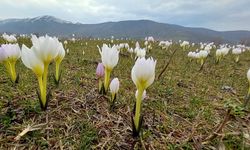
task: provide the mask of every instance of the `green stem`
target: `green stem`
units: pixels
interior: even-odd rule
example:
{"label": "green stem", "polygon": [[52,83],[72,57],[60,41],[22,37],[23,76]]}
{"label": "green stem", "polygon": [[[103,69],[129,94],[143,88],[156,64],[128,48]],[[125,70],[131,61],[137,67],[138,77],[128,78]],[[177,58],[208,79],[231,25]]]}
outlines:
{"label": "green stem", "polygon": [[136,101],[136,108],[134,120],[136,130],[138,131],[139,127],[140,118],[141,106],[143,91],[143,90],[144,89],[140,88],[138,89],[138,93]]}
{"label": "green stem", "polygon": [[16,75],[15,66],[15,62],[10,63],[12,62],[9,61],[6,61],[5,60],[4,65],[7,70],[7,73],[10,75],[12,83],[13,81],[13,84],[16,80]]}
{"label": "green stem", "polygon": [[104,83],[105,93],[107,93],[109,85],[110,75],[111,71],[105,68],[105,76]]}
{"label": "green stem", "polygon": [[11,75],[11,70],[10,69],[9,62],[8,61],[4,61],[4,65],[6,69],[8,74]]}
{"label": "green stem", "polygon": [[42,76],[38,76],[38,80],[40,92],[40,98],[44,106],[45,104],[44,99],[46,100],[46,93],[44,98],[44,96],[43,91],[43,81]]}
{"label": "green stem", "polygon": [[46,103],[47,86],[47,82],[48,70],[49,65],[50,64],[46,63],[44,65],[44,71],[42,79],[42,86],[43,90],[41,90],[41,100],[43,104],[44,107]]}
{"label": "green stem", "polygon": [[57,83],[59,80],[59,75],[60,67],[60,63],[56,63],[56,78],[55,76]]}
{"label": "green stem", "polygon": [[16,82],[16,78],[17,78],[15,66],[16,62],[15,61],[11,63],[10,61],[10,63],[11,77],[12,82],[15,83]]}
{"label": "green stem", "polygon": [[115,98],[115,93],[111,93],[111,102],[112,104]]}

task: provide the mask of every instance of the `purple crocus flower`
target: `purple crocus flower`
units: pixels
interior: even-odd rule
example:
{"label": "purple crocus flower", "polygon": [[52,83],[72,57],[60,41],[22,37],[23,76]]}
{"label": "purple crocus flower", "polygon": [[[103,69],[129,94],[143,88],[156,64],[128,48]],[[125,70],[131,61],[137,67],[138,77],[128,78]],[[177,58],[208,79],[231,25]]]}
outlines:
{"label": "purple crocus flower", "polygon": [[104,76],[104,65],[102,63],[98,63],[98,65],[96,71],[96,75],[99,79],[100,78]]}

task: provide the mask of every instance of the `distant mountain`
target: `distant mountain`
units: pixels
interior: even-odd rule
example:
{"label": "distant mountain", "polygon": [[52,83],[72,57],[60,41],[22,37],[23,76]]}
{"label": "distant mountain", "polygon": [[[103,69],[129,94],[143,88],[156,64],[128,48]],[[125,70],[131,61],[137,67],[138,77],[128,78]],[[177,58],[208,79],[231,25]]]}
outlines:
{"label": "distant mountain", "polygon": [[221,32],[208,29],[204,28],[197,28],[185,27],[177,25],[172,24],[160,23],[148,20],[133,20],[114,22],[108,22],[96,24],[88,24],[74,23],[56,18],[52,16],[40,16],[40,17],[20,19],[8,19],[0,21],[0,33],[7,32],[7,33],[26,34],[30,34],[32,33],[42,35],[47,34],[55,36],[64,37],[72,37],[72,33],[77,37],[99,37],[101,38],[114,36],[115,38],[128,37],[132,38],[141,39],[147,36],[152,36],[157,39],[164,40],[187,40],[195,42],[219,41],[224,42],[239,42],[242,40],[250,40],[250,31],[227,31]]}

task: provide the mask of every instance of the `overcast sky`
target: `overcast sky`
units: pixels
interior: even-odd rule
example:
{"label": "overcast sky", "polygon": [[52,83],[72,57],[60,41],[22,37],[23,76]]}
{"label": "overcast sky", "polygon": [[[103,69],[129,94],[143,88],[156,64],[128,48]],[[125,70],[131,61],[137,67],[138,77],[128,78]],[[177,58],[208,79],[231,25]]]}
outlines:
{"label": "overcast sky", "polygon": [[204,27],[217,30],[250,30],[250,0],[0,0],[0,19],[13,18],[20,18],[35,17],[45,15],[51,15],[68,21],[86,23],[97,23],[109,21],[131,20],[144,19],[148,19],[160,22],[193,27]]}

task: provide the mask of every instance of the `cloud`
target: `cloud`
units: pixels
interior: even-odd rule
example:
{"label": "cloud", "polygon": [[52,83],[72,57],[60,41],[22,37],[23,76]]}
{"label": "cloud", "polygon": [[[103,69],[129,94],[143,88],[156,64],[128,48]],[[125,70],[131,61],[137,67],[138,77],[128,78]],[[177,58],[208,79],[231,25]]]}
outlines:
{"label": "cloud", "polygon": [[23,0],[21,3],[20,0],[1,0],[0,10],[0,18],[15,18],[34,17],[44,15],[51,15],[56,17],[74,22],[91,23],[97,23],[111,21],[145,19],[149,19],[161,22],[196,27],[204,27],[219,30],[241,30],[243,29],[250,30],[250,9],[248,9],[250,2],[249,0],[198,0],[173,0],[169,1],[165,0],[128,0],[124,1],[110,0]]}

